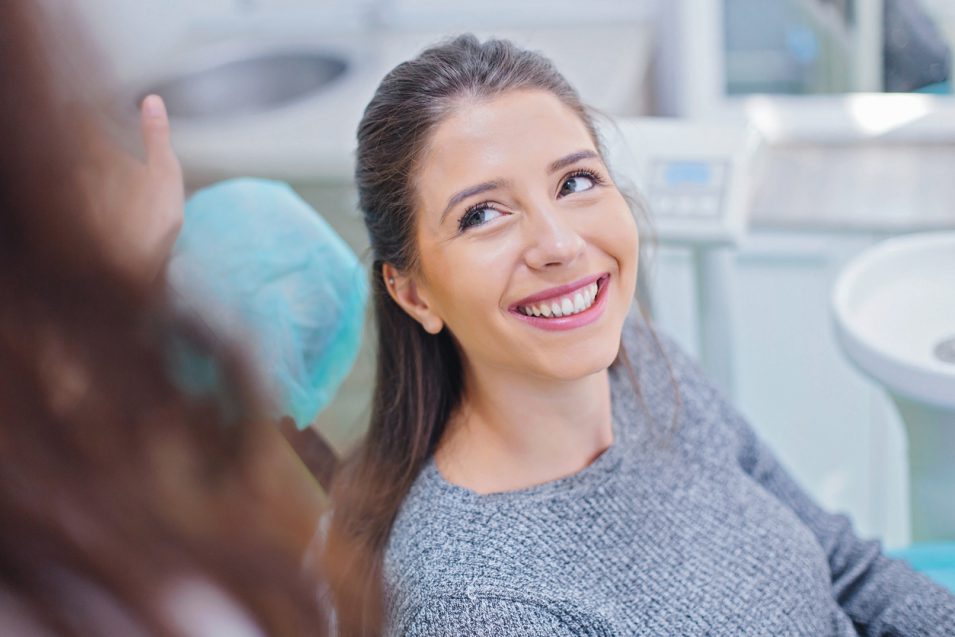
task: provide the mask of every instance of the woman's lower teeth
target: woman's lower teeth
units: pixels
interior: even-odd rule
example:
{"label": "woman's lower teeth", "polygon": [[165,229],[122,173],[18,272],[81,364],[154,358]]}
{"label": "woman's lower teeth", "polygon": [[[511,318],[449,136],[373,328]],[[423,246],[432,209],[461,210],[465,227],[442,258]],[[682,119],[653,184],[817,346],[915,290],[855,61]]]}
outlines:
{"label": "woman's lower teeth", "polygon": [[519,311],[528,316],[554,318],[572,315],[582,312],[593,305],[598,290],[597,283],[595,282],[571,295],[529,306],[521,306]]}

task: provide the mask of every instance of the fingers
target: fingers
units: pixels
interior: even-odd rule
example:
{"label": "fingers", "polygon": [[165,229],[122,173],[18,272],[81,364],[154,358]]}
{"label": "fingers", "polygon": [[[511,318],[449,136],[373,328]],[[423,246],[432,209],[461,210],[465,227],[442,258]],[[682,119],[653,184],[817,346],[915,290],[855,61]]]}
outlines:
{"label": "fingers", "polygon": [[141,107],[141,129],[145,147],[147,164],[150,168],[154,168],[165,171],[179,172],[179,165],[171,145],[169,123],[164,103],[158,95],[149,95],[143,101]]}

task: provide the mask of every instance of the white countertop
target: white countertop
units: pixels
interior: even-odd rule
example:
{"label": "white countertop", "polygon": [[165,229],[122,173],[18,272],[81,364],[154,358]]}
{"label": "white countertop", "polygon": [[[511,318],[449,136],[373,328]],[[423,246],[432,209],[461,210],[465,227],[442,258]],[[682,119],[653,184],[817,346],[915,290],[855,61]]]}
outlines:
{"label": "white countertop", "polygon": [[880,232],[894,233],[923,230],[955,229],[955,144],[869,143],[777,146],[765,150],[761,175],[757,182],[750,210],[750,226],[754,228]]}
{"label": "white countertop", "polygon": [[955,228],[955,97],[914,94],[858,94],[823,96],[753,96],[730,101],[720,117],[734,121],[747,120],[760,132],[766,142],[757,164],[757,173],[750,211],[750,227],[776,229],[890,233]]}

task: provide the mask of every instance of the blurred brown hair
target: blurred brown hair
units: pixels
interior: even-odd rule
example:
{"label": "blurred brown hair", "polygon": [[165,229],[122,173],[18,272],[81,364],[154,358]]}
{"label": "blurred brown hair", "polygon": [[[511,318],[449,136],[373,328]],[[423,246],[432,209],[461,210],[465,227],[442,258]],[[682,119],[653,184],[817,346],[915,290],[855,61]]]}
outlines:
{"label": "blurred brown hair", "polygon": [[[31,2],[4,2],[0,4],[0,234],[0,633],[6,619],[20,619],[53,634],[78,635],[155,634],[181,634],[168,602],[182,583],[200,581],[223,593],[265,633],[286,635],[325,634],[325,625],[314,582],[301,570],[302,512],[283,497],[288,486],[262,460],[262,449],[274,443],[274,431],[263,423],[259,394],[239,355],[172,311],[161,281],[145,283],[131,277],[106,258],[102,240],[91,228],[91,209],[80,182],[89,136],[103,133],[88,97],[70,91],[86,79],[69,70],[74,82],[63,82],[65,63],[44,44],[63,35],[47,32]],[[177,374],[175,352],[215,373],[212,390],[191,389]]]}

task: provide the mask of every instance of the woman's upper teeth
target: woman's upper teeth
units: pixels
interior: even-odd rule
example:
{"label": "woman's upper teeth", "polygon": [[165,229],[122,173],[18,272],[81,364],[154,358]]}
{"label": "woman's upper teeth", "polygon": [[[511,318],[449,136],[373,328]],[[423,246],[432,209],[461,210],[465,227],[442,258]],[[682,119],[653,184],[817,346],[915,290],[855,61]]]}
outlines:
{"label": "woman's upper teeth", "polygon": [[571,315],[584,311],[592,305],[599,289],[596,281],[573,292],[525,306],[519,306],[519,311],[529,316],[558,317]]}

